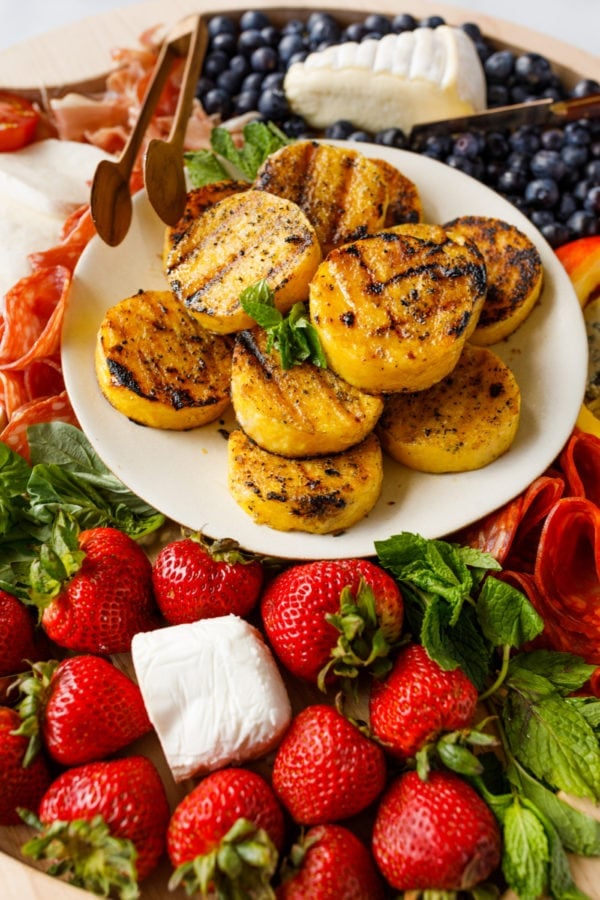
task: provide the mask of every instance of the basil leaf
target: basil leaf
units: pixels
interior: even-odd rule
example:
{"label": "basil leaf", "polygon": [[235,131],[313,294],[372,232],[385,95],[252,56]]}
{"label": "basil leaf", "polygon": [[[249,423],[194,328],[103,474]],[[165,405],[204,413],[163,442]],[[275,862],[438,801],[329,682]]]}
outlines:
{"label": "basil leaf", "polygon": [[20,521],[26,507],[24,496],[30,473],[30,466],[22,456],[11,449],[5,443],[0,443],[0,537],[9,534]]}
{"label": "basil leaf", "polygon": [[583,716],[556,691],[548,679],[515,667],[504,684],[509,688],[502,710],[502,717],[510,751],[517,760],[538,778],[553,787],[574,795],[600,800],[600,748],[593,730]]}
{"label": "basil leaf", "polygon": [[544,628],[543,620],[526,596],[516,588],[489,575],[484,581],[477,600],[477,614],[483,631],[488,640],[495,646],[509,645],[516,648],[536,637]]}
{"label": "basil leaf", "polygon": [[504,815],[504,847],[502,865],[503,872],[509,885],[521,900],[536,900],[543,895],[547,886],[547,866],[549,859],[549,847],[544,827],[532,810],[525,806],[516,798]]}

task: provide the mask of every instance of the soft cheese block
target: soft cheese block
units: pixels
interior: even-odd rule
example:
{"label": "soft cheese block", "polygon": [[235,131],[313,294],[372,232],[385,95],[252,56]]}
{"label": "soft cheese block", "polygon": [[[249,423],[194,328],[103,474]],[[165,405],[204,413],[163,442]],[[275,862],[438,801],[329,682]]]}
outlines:
{"label": "soft cheese block", "polygon": [[137,634],[132,643],[133,664],[150,719],[158,735],[164,754],[176,781],[215,770],[231,763],[240,763],[263,755],[276,746],[291,718],[291,707],[285,686],[271,652],[257,630],[245,620],[234,614]]}
{"label": "soft cheese block", "polygon": [[467,34],[460,29],[444,25],[436,28],[420,28],[398,34],[389,34],[379,39],[368,39],[360,43],[348,42],[309,54],[305,60],[292,65],[285,76],[284,89],[293,112],[302,116],[315,128],[324,128],[340,119],[348,119],[358,128],[373,132],[396,126],[408,133],[414,124],[482,111],[486,104],[486,85],[484,72],[475,45]]}

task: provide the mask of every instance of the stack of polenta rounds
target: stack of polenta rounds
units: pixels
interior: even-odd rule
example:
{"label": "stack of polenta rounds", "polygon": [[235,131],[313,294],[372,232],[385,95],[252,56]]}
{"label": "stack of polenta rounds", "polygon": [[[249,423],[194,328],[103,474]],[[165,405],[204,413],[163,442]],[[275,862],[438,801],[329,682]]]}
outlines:
{"label": "stack of polenta rounds", "polygon": [[[142,293],[109,310],[97,336],[96,370],[101,388],[111,404],[136,421],[162,428],[191,428],[216,420],[230,400],[239,426],[228,437],[228,486],[237,503],[258,523],[277,529],[329,534],[347,530],[370,513],[381,494],[384,453],[407,466],[427,472],[454,472],[483,467],[508,450],[517,434],[521,396],[513,374],[489,347],[515,330],[532,310],[542,286],[542,265],[535,246],[513,226],[488,217],[463,217],[441,226],[424,223],[418,188],[390,163],[367,157],[354,149],[301,140],[269,156],[252,184],[224,182],[191,191],[182,221],[167,230],[163,252],[164,270],[170,289],[157,299]],[[328,362],[325,368],[306,361],[285,369],[278,351],[240,305],[242,291],[263,279],[270,286],[276,308],[284,315],[298,301],[305,302]],[[178,352],[154,354],[158,327],[157,303],[164,308],[163,326]],[[178,384],[179,398],[188,397],[185,416],[166,386]],[[144,342],[138,328],[149,314],[152,324]],[[211,386],[194,395],[196,381]],[[126,356],[136,346],[136,365]]]}

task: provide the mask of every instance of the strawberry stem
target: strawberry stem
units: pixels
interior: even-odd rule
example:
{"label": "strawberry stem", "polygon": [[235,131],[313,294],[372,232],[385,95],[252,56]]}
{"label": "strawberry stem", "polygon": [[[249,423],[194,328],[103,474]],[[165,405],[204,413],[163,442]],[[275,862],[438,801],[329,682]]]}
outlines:
{"label": "strawberry stem", "polygon": [[79,526],[75,520],[61,511],[54,522],[50,542],[41,545],[38,557],[32,562],[30,570],[30,587],[29,600],[41,610],[60,592],[65,582],[69,581],[79,570],[86,553],[79,548]]}
{"label": "strawberry stem", "polygon": [[267,832],[246,819],[240,817],[213,850],[179,866],[172,875],[169,884],[170,891],[182,885],[189,896],[197,892],[203,897],[215,895],[221,900],[242,900],[250,896],[255,900],[274,900],[275,894],[270,883],[277,867],[278,853]]}
{"label": "strawberry stem", "polygon": [[26,810],[18,810],[25,823],[37,829],[39,833],[21,847],[23,854],[37,860],[52,861],[47,873],[57,877],[66,877],[69,882],[101,896],[115,895],[121,900],[137,900],[139,892],[135,862],[137,854],[134,844],[130,840],[114,837],[102,816],[95,816],[92,820],[76,819],[69,821],[59,821],[43,824],[34,813]]}

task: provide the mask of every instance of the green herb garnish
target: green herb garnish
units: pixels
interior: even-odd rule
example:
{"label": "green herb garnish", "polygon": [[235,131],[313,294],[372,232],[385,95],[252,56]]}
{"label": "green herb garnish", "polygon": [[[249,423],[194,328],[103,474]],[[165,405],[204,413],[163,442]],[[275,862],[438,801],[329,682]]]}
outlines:
{"label": "green herb garnish", "polygon": [[267,332],[267,351],[274,349],[279,351],[282,369],[287,369],[307,361],[321,368],[327,368],[327,364],[317,331],[310,321],[305,304],[297,302],[286,317],[275,307],[273,292],[264,279],[244,290],[240,296],[240,302],[243,309],[255,322]]}
{"label": "green herb garnish", "polygon": [[184,154],[184,160],[192,187],[198,187],[224,180],[234,179],[253,181],[260,167],[270,154],[293,142],[272,122],[266,123],[255,121],[247,124],[243,129],[243,142],[238,148],[229,130],[223,127],[213,127],[211,134],[211,150],[190,151]]}

